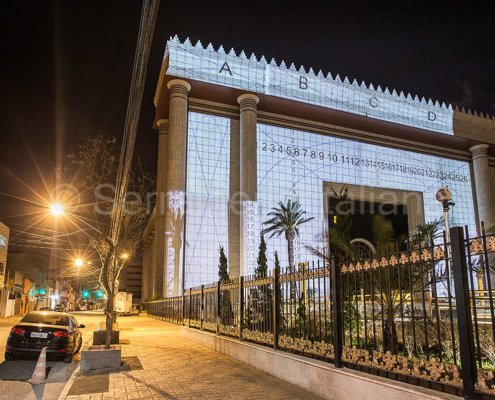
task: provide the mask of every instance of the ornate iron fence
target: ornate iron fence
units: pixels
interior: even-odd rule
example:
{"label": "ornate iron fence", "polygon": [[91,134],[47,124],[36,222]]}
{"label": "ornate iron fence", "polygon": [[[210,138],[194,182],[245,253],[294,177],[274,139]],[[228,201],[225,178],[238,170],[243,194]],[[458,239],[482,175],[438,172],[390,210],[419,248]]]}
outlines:
{"label": "ornate iron fence", "polygon": [[297,267],[271,271],[267,276],[245,276],[185,290],[183,296],[145,303],[148,314],[168,321],[332,362],[337,366],[345,366],[470,398],[495,398],[495,310],[493,286],[495,282],[495,235],[488,235],[483,231],[480,237],[469,238],[468,228],[451,228],[450,241],[445,239],[440,243],[398,244],[378,252],[370,259],[351,258],[325,259],[308,263],[300,263]]}

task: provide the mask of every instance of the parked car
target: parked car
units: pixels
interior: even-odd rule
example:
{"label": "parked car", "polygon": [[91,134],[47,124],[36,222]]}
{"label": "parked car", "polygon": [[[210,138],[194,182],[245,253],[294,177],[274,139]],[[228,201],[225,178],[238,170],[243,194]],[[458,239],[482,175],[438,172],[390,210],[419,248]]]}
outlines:
{"label": "parked car", "polygon": [[45,347],[47,347],[47,356],[57,356],[63,359],[65,363],[70,363],[74,354],[76,354],[82,348],[82,334],[80,330],[86,326],[78,323],[74,316],[66,313],[47,311],[33,311],[28,314],[16,325],[12,328],[7,341],[5,355],[5,360],[14,360],[18,355],[39,353]]}
{"label": "parked car", "polygon": [[57,304],[53,310],[53,311],[58,312],[66,312],[66,311],[65,307],[61,304]]}

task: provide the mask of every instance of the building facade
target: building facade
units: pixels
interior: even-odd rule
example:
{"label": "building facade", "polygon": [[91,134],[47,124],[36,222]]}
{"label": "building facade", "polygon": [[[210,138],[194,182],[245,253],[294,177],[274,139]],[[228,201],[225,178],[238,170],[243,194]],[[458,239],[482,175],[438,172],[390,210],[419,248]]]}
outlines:
{"label": "building facade", "polygon": [[9,234],[10,230],[6,225],[0,222],[0,292],[4,289],[6,282],[6,277],[7,259],[9,239]]}
{"label": "building facade", "polygon": [[125,265],[122,270],[119,277],[119,291],[127,292],[132,293],[132,299],[133,303],[140,303],[142,299],[141,297],[142,287],[142,268],[141,261],[139,258],[133,260]]}
{"label": "building facade", "polygon": [[[344,186],[348,187],[353,200],[369,210],[389,209],[403,213],[402,233],[411,234],[418,224],[442,217],[444,209],[434,196],[439,188],[448,186],[455,202],[449,214],[450,224],[479,229],[480,221],[494,222],[495,146],[495,122],[493,118],[408,94],[327,74],[234,51],[180,40],[175,37],[168,40],[154,101],[156,109],[155,125],[158,131],[157,204],[145,231],[142,286],[143,298],[177,295],[184,288],[217,281],[219,246],[225,247],[231,277],[253,273],[255,269],[260,233],[271,209],[289,199],[298,201],[308,217],[314,218],[302,227],[295,243],[295,262],[314,259],[307,247],[326,248],[324,237],[332,210],[330,198]],[[282,236],[267,239],[269,261],[273,266],[273,253],[277,251],[283,265],[288,263],[286,239]],[[367,243],[365,228],[355,239]]]}

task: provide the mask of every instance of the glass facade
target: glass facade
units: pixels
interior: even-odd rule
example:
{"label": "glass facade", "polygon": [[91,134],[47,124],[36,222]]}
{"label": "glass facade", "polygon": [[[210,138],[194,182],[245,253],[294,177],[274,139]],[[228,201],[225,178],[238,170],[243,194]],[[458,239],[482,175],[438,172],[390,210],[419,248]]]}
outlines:
{"label": "glass facade", "polygon": [[221,245],[228,249],[228,209],[229,183],[230,119],[211,115],[189,112],[188,133],[186,202],[185,273],[185,288],[218,281],[218,274],[219,246]]}
{"label": "glass facade", "polygon": [[[286,202],[289,198],[298,199],[302,207],[313,220],[302,226],[299,237],[296,241],[295,260],[309,260],[313,258],[305,247],[306,244],[318,245],[324,231],[326,223],[324,212],[324,182],[337,183],[378,188],[420,192],[423,193],[425,222],[444,216],[442,206],[435,198],[436,190],[445,185],[449,186],[456,205],[451,212],[451,225],[469,225],[474,232],[475,221],[469,163],[450,159],[387,147],[263,124],[258,124],[258,219],[260,224],[266,219],[266,215],[279,201]],[[278,251],[282,265],[287,264],[287,244],[284,237],[267,239],[269,257],[273,262],[273,251]]]}
{"label": "glass facade", "polygon": [[[469,163],[436,156],[422,154],[409,151],[259,123],[257,129],[257,162],[258,200],[255,206],[255,232],[259,232],[268,212],[280,201],[285,202],[289,199],[298,199],[302,207],[313,220],[302,227],[296,243],[296,262],[314,259],[304,245],[320,246],[326,222],[324,212],[324,183],[328,182],[387,189],[419,192],[423,194],[424,221],[430,221],[443,215],[442,205],[435,199],[436,190],[445,185],[449,186],[456,204],[451,211],[451,225],[469,225],[474,232],[475,221]],[[217,281],[219,246],[223,245],[228,252],[229,157],[230,151],[230,119],[222,117],[190,112],[188,132],[185,259],[186,263],[186,287]],[[275,237],[267,240],[269,261],[273,265],[273,251],[278,251],[282,265],[287,264],[287,244],[284,237]],[[251,262],[243,273],[250,273],[253,266]]]}

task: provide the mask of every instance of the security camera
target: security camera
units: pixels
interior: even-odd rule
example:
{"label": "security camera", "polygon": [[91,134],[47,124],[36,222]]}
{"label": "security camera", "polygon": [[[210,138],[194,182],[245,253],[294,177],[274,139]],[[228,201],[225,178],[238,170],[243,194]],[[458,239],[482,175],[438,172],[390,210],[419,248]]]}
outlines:
{"label": "security camera", "polygon": [[436,193],[436,200],[442,203],[444,210],[445,211],[449,211],[449,207],[455,205],[455,204],[452,200],[452,196],[448,186],[444,186],[446,187],[439,189]]}

